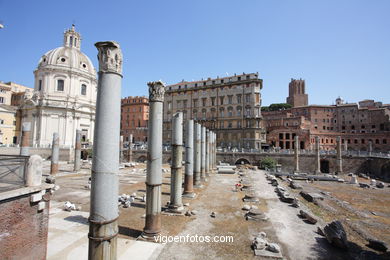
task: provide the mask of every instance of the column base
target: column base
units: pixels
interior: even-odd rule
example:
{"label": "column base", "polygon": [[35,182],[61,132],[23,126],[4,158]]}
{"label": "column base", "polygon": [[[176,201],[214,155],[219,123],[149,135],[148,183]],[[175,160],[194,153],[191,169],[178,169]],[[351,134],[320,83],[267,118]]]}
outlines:
{"label": "column base", "polygon": [[196,193],[192,192],[184,192],[182,195],[182,197],[187,198],[195,198],[196,197]]}
{"label": "column base", "polygon": [[184,209],[183,205],[177,206],[179,205],[168,205],[168,207],[166,211],[168,212],[177,213],[181,213],[185,210]]}

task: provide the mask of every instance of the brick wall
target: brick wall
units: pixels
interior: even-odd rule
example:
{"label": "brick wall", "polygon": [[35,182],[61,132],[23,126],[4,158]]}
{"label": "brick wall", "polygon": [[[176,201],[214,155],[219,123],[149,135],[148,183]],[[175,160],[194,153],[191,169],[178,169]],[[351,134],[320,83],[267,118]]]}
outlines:
{"label": "brick wall", "polygon": [[[41,259],[46,259],[47,242],[49,211],[49,201],[45,203],[45,207],[42,211],[38,211],[38,203],[30,203],[31,193],[0,201],[0,259],[32,259],[36,260]],[[45,198],[50,193],[46,193]]]}

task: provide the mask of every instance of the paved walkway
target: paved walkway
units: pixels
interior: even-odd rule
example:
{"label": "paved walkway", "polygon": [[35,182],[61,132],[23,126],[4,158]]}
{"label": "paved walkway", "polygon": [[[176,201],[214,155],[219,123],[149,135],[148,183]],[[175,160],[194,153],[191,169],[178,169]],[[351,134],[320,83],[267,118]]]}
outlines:
{"label": "paved walkway", "polygon": [[[47,260],[61,260],[88,259],[88,240],[87,236],[89,227],[87,219],[89,215],[89,212],[76,211],[68,212],[61,210],[62,203],[59,204],[54,202],[51,208],[49,224]],[[118,251],[117,255],[119,260],[125,260],[130,259],[141,260],[152,259],[156,256],[164,246],[161,244],[131,240],[118,237]]]}

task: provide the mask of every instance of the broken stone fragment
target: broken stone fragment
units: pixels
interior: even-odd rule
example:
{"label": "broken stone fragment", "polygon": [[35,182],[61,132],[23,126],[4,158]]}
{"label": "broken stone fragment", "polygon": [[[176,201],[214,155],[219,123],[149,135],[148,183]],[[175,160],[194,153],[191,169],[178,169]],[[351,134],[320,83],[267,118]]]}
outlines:
{"label": "broken stone fragment", "polygon": [[316,224],[317,223],[317,219],[315,218],[310,214],[303,210],[300,210],[300,216],[305,219],[308,223],[312,224]]}
{"label": "broken stone fragment", "polygon": [[388,246],[385,242],[378,240],[372,239],[368,239],[369,244],[367,246],[373,249],[378,251],[385,252],[388,250]]}
{"label": "broken stone fragment", "polygon": [[382,182],[380,182],[376,184],[376,187],[379,188],[384,188],[385,186],[386,185]]}
{"label": "broken stone fragment", "polygon": [[188,207],[190,205],[187,201],[187,203],[184,203],[183,206]]}
{"label": "broken stone fragment", "polygon": [[186,211],[185,216],[191,216],[191,213],[188,211]]}
{"label": "broken stone fragment", "polygon": [[344,228],[341,222],[339,221],[333,221],[325,226],[323,231],[328,242],[333,245],[342,249],[347,249],[348,245],[347,236]]}
{"label": "broken stone fragment", "polygon": [[251,206],[245,204],[242,209],[243,210],[250,210],[251,208]]}
{"label": "broken stone fragment", "polygon": [[191,213],[193,215],[197,215],[198,213],[198,211],[196,210],[192,210]]}
{"label": "broken stone fragment", "polygon": [[267,248],[266,248],[267,250],[275,253],[279,253],[280,251],[280,246],[278,244],[274,243],[269,243],[268,245],[267,243]]}

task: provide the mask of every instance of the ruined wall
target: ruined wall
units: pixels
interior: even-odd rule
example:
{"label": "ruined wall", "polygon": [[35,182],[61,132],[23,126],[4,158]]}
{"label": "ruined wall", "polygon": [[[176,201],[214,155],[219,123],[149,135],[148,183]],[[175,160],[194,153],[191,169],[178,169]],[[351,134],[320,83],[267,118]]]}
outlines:
{"label": "ruined wall", "polygon": [[[62,161],[73,161],[74,159],[74,149],[66,148],[60,148],[59,155],[59,160]],[[34,154],[39,155],[44,159],[49,159],[51,155],[51,148],[34,148],[30,147],[29,150],[30,155]],[[1,147],[0,150],[0,154],[9,155],[19,155],[20,153],[20,148],[18,147]]]}
{"label": "ruined wall", "polygon": [[38,211],[38,203],[30,203],[30,199],[31,193],[30,193],[0,201],[0,252],[0,259],[46,259],[47,242],[49,211],[49,202],[45,203],[45,207],[42,211]]}
{"label": "ruined wall", "polygon": [[[390,181],[390,159],[370,157],[361,157],[343,156],[343,169],[344,173],[367,173],[385,181]],[[261,159],[268,157],[274,158],[278,163],[282,165],[282,171],[287,172],[294,172],[294,154],[270,154],[262,153],[264,154],[246,153],[217,153],[217,162],[220,161],[234,164],[241,159],[246,159],[253,165],[259,166]],[[301,172],[314,173],[315,171],[315,155],[299,155],[299,167]],[[329,172],[332,173],[336,172],[337,168],[336,155],[321,155],[321,160],[329,162]],[[137,162],[139,157],[142,161],[146,160],[146,151],[133,151],[133,158]],[[171,156],[171,151],[163,152],[163,163],[169,163]]]}

